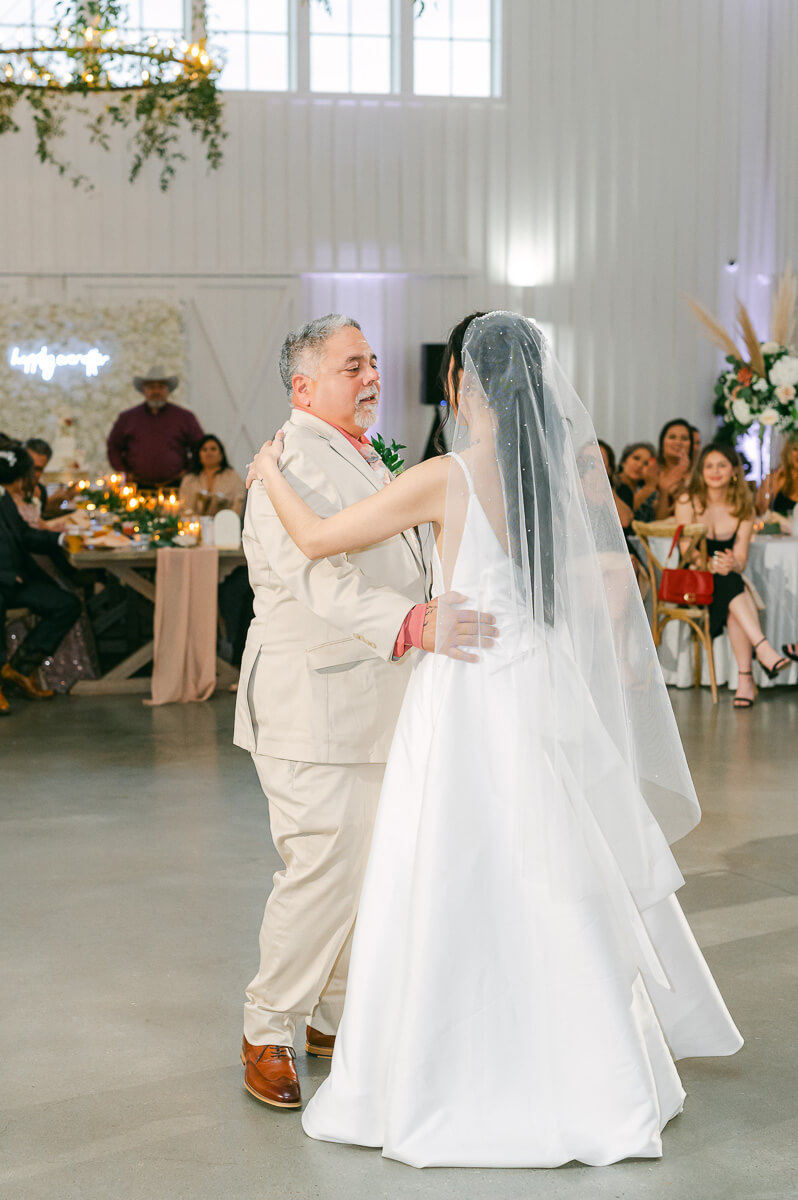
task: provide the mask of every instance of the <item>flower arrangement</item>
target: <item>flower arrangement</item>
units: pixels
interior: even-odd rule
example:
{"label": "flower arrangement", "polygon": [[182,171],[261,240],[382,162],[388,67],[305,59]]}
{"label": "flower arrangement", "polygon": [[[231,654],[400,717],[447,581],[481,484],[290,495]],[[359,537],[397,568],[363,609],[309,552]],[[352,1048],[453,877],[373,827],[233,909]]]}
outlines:
{"label": "flower arrangement", "polygon": [[772,313],[770,341],[760,342],[745,306],[737,300],[737,322],[746,353],[742,352],[722,324],[695,300],[689,302],[706,335],[713,344],[726,351],[726,366],[715,383],[713,411],[720,419],[719,438],[732,443],[756,423],[761,441],[767,429],[788,433],[798,429],[798,356],[792,347],[795,329],[796,301],[798,297],[798,281],[789,266],[779,282]]}

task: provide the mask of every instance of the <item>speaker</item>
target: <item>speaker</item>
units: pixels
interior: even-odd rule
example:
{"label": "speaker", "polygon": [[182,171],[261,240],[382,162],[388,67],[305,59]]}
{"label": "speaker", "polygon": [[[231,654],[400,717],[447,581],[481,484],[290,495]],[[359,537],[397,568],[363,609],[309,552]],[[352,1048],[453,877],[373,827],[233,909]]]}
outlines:
{"label": "speaker", "polygon": [[428,343],[421,346],[421,405],[440,405],[444,403],[444,392],[440,381],[439,374],[445,348],[445,343]]}

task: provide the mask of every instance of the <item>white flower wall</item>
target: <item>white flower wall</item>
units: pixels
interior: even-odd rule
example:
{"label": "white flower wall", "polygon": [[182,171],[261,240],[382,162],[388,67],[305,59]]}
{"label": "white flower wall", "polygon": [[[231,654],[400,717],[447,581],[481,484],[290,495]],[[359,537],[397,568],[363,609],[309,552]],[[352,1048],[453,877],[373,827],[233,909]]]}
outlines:
{"label": "white flower wall", "polygon": [[[171,397],[178,404],[184,403],[188,364],[183,306],[154,299],[125,304],[97,306],[78,301],[57,303],[20,302],[0,304],[0,432],[23,439],[37,435],[53,443],[70,420],[69,434],[74,438],[81,466],[91,474],[107,469],[105,444],[108,433],[118,413],[142,401],[132,384],[133,376],[146,374],[152,365],[179,376],[182,383]],[[35,363],[27,357],[37,355]]]}

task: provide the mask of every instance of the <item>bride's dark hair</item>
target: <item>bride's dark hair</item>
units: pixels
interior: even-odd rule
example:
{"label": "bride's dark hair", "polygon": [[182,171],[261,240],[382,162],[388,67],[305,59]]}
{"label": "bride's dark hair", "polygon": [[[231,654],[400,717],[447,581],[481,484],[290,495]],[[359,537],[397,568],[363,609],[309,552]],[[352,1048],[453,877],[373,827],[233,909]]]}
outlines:
{"label": "bride's dark hair", "polygon": [[449,389],[450,371],[456,382],[463,369],[463,343],[468,329],[473,321],[486,315],[483,311],[476,311],[460,320],[451,330],[442,356],[439,377],[447,404],[446,420],[450,412],[456,411],[455,398],[449,395]]}
{"label": "bride's dark hair", "polygon": [[553,405],[547,399],[543,368],[543,335],[534,324],[512,313],[492,313],[474,323],[460,346],[461,362],[468,354],[496,423],[497,460],[503,486],[508,538],[512,557],[518,566],[529,572],[533,597],[541,597],[544,623],[553,626],[555,613],[555,576],[556,514],[553,510],[549,466],[550,459],[561,460],[564,450],[564,434]]}

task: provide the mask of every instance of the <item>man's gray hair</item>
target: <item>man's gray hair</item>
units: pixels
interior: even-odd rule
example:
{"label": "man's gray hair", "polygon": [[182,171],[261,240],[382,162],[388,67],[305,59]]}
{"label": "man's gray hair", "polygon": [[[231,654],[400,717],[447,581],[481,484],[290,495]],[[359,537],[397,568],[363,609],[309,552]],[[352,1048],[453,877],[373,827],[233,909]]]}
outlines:
{"label": "man's gray hair", "polygon": [[340,329],[351,327],[360,330],[362,326],[354,319],[339,313],[332,313],[309,322],[288,334],[281,349],[279,366],[282,380],[289,398],[293,395],[292,379],[295,374],[304,374],[315,379],[327,340]]}

